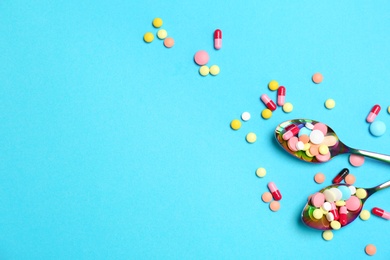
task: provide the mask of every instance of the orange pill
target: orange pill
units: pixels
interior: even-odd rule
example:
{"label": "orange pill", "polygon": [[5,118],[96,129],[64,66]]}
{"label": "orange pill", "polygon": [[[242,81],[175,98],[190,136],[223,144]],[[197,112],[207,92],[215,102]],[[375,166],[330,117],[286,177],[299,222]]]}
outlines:
{"label": "orange pill", "polygon": [[317,72],[318,73],[315,73],[312,77],[313,82],[317,84],[321,83],[323,81],[323,77],[322,74]]}
{"label": "orange pill", "polygon": [[170,37],[168,37],[164,39],[164,46],[168,48],[170,48],[174,46],[174,39]]}
{"label": "orange pill", "polygon": [[352,185],[354,184],[356,180],[355,176],[350,173],[350,174],[346,176],[344,180],[346,184]]}
{"label": "orange pill", "polygon": [[310,138],[308,135],[303,135],[299,136],[299,141],[301,141],[305,144],[309,142]]}
{"label": "orange pill", "polygon": [[267,203],[271,201],[272,199],[273,198],[271,193],[269,192],[264,192],[262,195],[262,200]]}
{"label": "orange pill", "polygon": [[368,244],[365,248],[365,250],[366,254],[371,256],[375,254],[376,253],[376,249],[375,245],[371,244]]}
{"label": "orange pill", "polygon": [[316,183],[320,184],[324,182],[325,180],[325,176],[324,174],[319,172],[320,173],[315,174],[314,179]]}
{"label": "orange pill", "polygon": [[280,203],[277,201],[273,201],[269,204],[271,205],[269,206],[272,211],[274,211],[274,212],[279,210],[280,208]]}

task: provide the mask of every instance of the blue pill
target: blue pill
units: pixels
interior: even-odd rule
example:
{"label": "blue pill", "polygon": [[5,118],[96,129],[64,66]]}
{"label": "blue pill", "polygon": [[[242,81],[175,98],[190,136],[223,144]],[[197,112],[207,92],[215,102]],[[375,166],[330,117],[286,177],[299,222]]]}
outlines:
{"label": "blue pill", "polygon": [[310,136],[311,130],[305,127],[302,127],[299,132],[298,135],[299,138],[301,135],[305,135]]}
{"label": "blue pill", "polygon": [[380,121],[374,121],[374,122],[370,124],[369,130],[372,135],[377,136],[382,136],[386,131],[386,126],[384,122]]}
{"label": "blue pill", "polygon": [[342,195],[342,200],[348,200],[350,198],[351,194],[351,192],[349,188],[347,187],[349,186],[340,186],[337,188],[341,191]]}

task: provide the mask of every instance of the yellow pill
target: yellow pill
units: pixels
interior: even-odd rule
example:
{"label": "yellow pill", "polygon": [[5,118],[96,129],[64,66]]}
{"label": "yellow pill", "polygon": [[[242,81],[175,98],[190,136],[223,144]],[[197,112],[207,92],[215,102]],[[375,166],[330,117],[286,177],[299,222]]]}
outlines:
{"label": "yellow pill", "polygon": [[356,195],[355,193],[356,197],[358,197],[359,199],[363,199],[367,197],[367,191],[364,189],[360,188],[356,190]]}
{"label": "yellow pill", "polygon": [[212,65],[210,68],[210,74],[214,76],[219,74],[220,70],[219,66],[215,65]]}
{"label": "yellow pill", "polygon": [[268,119],[271,118],[272,114],[272,111],[269,109],[264,109],[261,114],[261,115],[264,119]]}
{"label": "yellow pill", "polygon": [[327,230],[323,232],[322,235],[323,239],[327,241],[332,240],[333,238],[333,232],[331,230]]}
{"label": "yellow pill", "polygon": [[313,217],[318,220],[322,218],[323,217],[323,213],[321,209],[315,209],[313,212]]}
{"label": "yellow pill", "polygon": [[268,88],[273,91],[277,90],[279,87],[279,83],[275,80],[271,80],[268,84]]}
{"label": "yellow pill", "polygon": [[164,39],[166,38],[168,34],[166,30],[164,29],[160,29],[159,31],[158,29],[157,36],[159,39]]}
{"label": "yellow pill", "polygon": [[336,201],[335,205],[336,203],[336,207],[337,205],[339,207],[347,205],[345,204],[347,203],[343,200],[338,200],[340,201]]}
{"label": "yellow pill", "polygon": [[233,130],[237,130],[240,129],[241,125],[241,121],[237,119],[235,119],[231,121],[230,125]]}
{"label": "yellow pill", "polygon": [[327,145],[320,145],[319,148],[319,153],[323,155],[327,154],[329,153],[329,149]]}
{"label": "yellow pill", "polygon": [[325,210],[321,205],[320,210],[321,210],[323,215],[325,215],[329,212],[326,210]]}
{"label": "yellow pill", "polygon": [[144,41],[148,43],[152,42],[154,39],[154,35],[150,32],[148,32],[144,34]]}
{"label": "yellow pill", "polygon": [[255,133],[251,132],[249,133],[248,133],[246,137],[246,141],[249,143],[254,143],[256,141],[257,137]]}
{"label": "yellow pill", "polygon": [[200,67],[199,71],[200,75],[205,76],[207,76],[209,73],[209,67],[205,65],[204,65]]}
{"label": "yellow pill", "polygon": [[[304,146],[302,150],[304,151],[308,151],[309,150],[311,145],[309,144],[311,143],[308,143],[304,144]],[[312,155],[311,157],[313,157]]]}
{"label": "yellow pill", "polygon": [[334,108],[336,104],[334,100],[332,99],[327,99],[325,103],[325,107],[328,109],[332,109]]}
{"label": "yellow pill", "polygon": [[289,113],[293,110],[293,106],[290,102],[286,102],[283,106],[283,110],[285,113]]}
{"label": "yellow pill", "polygon": [[337,230],[341,228],[341,225],[339,221],[335,221],[335,220],[331,222],[330,225],[333,230]]}
{"label": "yellow pill", "polygon": [[266,169],[261,167],[256,170],[256,174],[257,176],[262,178],[263,177],[266,175]]}
{"label": "yellow pill", "polygon": [[310,150],[309,149],[305,151],[306,155],[309,157],[314,157],[310,152]]}
{"label": "yellow pill", "polygon": [[163,22],[161,18],[155,18],[152,23],[154,24],[152,25],[156,28],[158,28],[162,26]]}
{"label": "yellow pill", "polygon": [[365,221],[369,219],[371,214],[370,213],[368,210],[362,210],[359,216],[360,216],[361,219]]}

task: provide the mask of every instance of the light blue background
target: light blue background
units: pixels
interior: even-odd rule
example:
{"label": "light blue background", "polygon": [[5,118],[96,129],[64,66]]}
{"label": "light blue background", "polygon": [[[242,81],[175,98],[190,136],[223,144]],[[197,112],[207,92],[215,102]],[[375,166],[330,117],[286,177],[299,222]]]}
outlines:
{"label": "light blue background", "polygon": [[[0,2],[0,259],[289,259],[305,258],[328,259],[336,257],[365,258],[364,247],[371,242],[377,246],[376,259],[389,259],[390,223],[374,216],[367,222],[359,220],[337,233],[332,241],[324,242],[319,231],[309,229],[300,223],[299,216],[308,195],[327,185],[342,168],[348,167],[357,178],[356,186],[370,187],[389,180],[390,165],[369,159],[361,168],[349,166],[347,154],[322,165],[307,164],[285,154],[273,139],[273,130],[279,122],[294,118],[312,118],[329,124],[345,143],[353,147],[390,154],[390,128],[381,138],[370,136],[365,118],[374,104],[383,106],[378,118],[390,126],[390,115],[385,111],[390,103],[390,48],[390,1],[169,1],[25,1],[13,0]],[[286,100],[294,104],[293,112],[285,115],[279,107],[268,121],[259,117],[264,106],[259,99],[261,93],[276,97],[266,86],[274,78],[287,88]],[[151,23],[156,16],[164,20],[163,28],[175,39],[175,47],[167,50],[157,38],[149,45],[142,40],[146,31],[157,32]],[[193,60],[195,52],[202,49],[210,53],[209,65],[216,64],[221,67],[221,75],[201,77]],[[281,210],[274,214],[260,198],[269,181],[275,181],[282,193]],[[371,210],[375,205],[390,211],[390,189],[370,197],[364,208]],[[229,122],[248,110],[253,117],[238,131],[230,130]],[[217,27],[223,30],[223,49],[213,50],[213,32]],[[313,175],[321,170],[328,177],[324,185],[314,184]],[[311,75],[318,70],[324,75],[324,82],[317,86],[311,82]],[[257,133],[258,141],[253,144],[245,143],[245,135],[251,131]],[[324,101],[329,98],[337,100],[335,110],[324,109]],[[257,167],[266,167],[267,175],[262,179],[255,177]]]}

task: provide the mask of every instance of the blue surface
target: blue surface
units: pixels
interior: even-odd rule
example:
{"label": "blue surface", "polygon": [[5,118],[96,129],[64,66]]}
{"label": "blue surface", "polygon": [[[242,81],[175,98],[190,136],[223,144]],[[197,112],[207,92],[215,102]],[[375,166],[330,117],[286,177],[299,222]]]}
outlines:
{"label": "blue surface", "polygon": [[[381,104],[382,110],[376,118],[390,125],[390,115],[385,111],[390,102],[390,51],[390,1],[384,1],[243,1],[89,1],[23,1],[13,0],[0,3],[0,233],[0,259],[244,259],[309,258],[324,259],[340,254],[353,258],[365,258],[364,245],[372,243],[377,246],[376,259],[389,259],[390,222],[373,216],[367,221],[358,220],[343,230],[337,231],[332,241],[324,242],[319,231],[309,229],[300,222],[299,216],[308,195],[322,188],[345,166],[357,177],[356,186],[370,187],[389,180],[390,165],[369,159],[359,168],[350,167],[347,154],[340,156],[325,164],[313,165],[299,161],[283,152],[273,139],[273,131],[278,123],[293,118],[310,118],[327,123],[338,133],[342,141],[353,147],[390,154],[388,131],[381,137],[371,136],[365,118],[374,104]],[[266,87],[272,78],[287,87],[286,100],[294,104],[293,112],[285,115],[279,107],[268,121],[259,117],[264,106],[259,99],[261,94],[276,95]],[[143,33],[157,31],[151,23],[154,17],[162,17],[167,33],[175,39],[175,47],[167,50],[157,38],[150,44],[142,42]],[[221,67],[221,75],[201,77],[193,60],[195,52],[202,49],[210,53],[209,65],[216,64]],[[281,210],[273,214],[260,199],[269,181],[274,181],[282,193]],[[366,210],[376,206],[390,211],[390,190],[384,190],[370,198],[365,205]],[[253,116],[239,131],[230,130],[228,123],[246,110]],[[223,30],[223,48],[218,51],[213,49],[212,34],[217,27]],[[328,177],[324,185],[314,184],[313,177],[316,172],[322,172]],[[324,75],[324,82],[318,85],[311,82],[311,75],[318,71]],[[246,144],[245,135],[253,130],[259,138],[255,144]],[[323,103],[329,98],[337,101],[334,110],[326,110]],[[267,175],[262,179],[255,177],[257,167],[266,167]]]}

